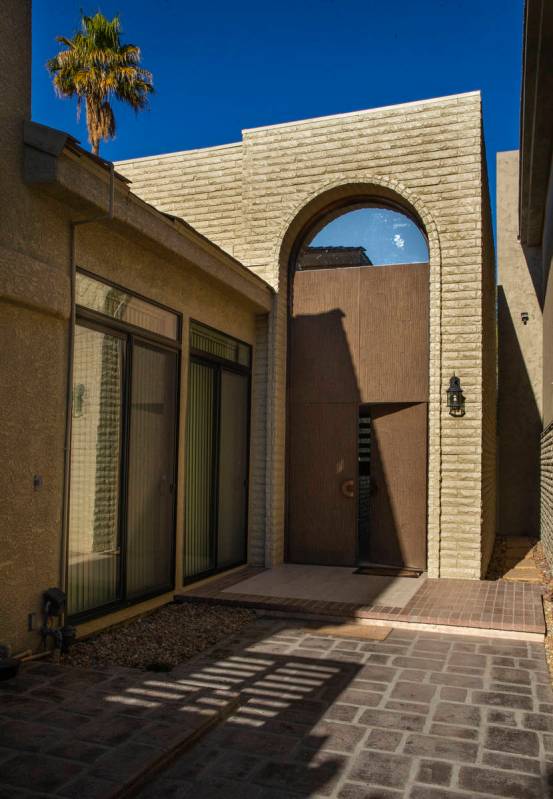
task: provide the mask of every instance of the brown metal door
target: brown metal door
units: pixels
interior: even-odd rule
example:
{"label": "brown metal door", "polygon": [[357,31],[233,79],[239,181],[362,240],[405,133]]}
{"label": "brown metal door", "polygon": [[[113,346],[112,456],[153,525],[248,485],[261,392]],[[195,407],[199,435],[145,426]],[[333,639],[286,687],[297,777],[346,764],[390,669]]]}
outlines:
{"label": "brown metal door", "polygon": [[428,401],[429,363],[429,273],[427,264],[414,264],[359,269],[359,354],[358,375],[359,389],[362,403],[405,403],[424,402]]}
{"label": "brown metal door", "polygon": [[372,406],[371,411],[371,489],[369,509],[369,561],[374,563],[425,570],[426,566],[427,452],[427,403],[409,405],[391,404]]}
{"label": "brown metal door", "polygon": [[329,565],[352,565],[356,562],[357,536],[357,444],[356,439],[357,403],[293,403],[290,408],[288,499],[289,505],[288,534],[288,559],[294,562]]}
{"label": "brown metal door", "polygon": [[288,559],[295,562],[332,565],[350,565],[355,563],[357,546],[357,505],[355,496],[357,480],[357,453],[356,430],[359,399],[356,371],[359,338],[358,313],[359,269],[345,268],[299,272],[294,276],[290,338],[290,375],[288,444],[289,448],[287,497],[288,507]]}
{"label": "brown metal door", "polygon": [[[406,403],[426,403],[409,408],[426,408],[428,388],[428,265],[394,265],[383,268],[348,267],[299,271],[294,274],[290,294],[288,467],[287,484],[287,557],[292,561],[318,564],[353,565],[357,557],[358,499],[342,494],[343,483],[353,479],[356,496],[358,487],[357,432],[360,405],[384,402],[388,404],[376,411],[376,434],[381,429],[383,440],[380,462],[376,464],[381,491],[373,510],[371,559],[382,563],[414,566],[425,565],[426,466],[426,411],[408,410]],[[363,559],[367,550],[364,541],[360,549]]]}

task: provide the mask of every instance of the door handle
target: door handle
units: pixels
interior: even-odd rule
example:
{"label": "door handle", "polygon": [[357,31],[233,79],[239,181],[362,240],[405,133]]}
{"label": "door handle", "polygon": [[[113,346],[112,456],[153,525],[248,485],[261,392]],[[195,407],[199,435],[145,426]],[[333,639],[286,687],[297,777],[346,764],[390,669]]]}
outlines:
{"label": "door handle", "polygon": [[344,496],[348,498],[354,498],[355,494],[355,483],[353,479],[348,479],[343,482],[341,486],[341,491]]}

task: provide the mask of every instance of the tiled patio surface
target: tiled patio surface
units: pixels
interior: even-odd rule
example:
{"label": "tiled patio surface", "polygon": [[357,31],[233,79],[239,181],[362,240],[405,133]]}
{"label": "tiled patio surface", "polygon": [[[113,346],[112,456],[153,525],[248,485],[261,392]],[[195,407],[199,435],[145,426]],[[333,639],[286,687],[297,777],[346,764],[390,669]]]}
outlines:
{"label": "tiled patio surface", "polygon": [[242,594],[263,595],[268,596],[312,600],[332,598],[334,602],[361,604],[370,604],[389,607],[404,607],[424,583],[427,575],[416,578],[373,575],[358,575],[351,568],[345,567],[301,565],[286,563],[260,573],[224,590],[226,593],[238,591]]}
{"label": "tiled patio surface", "polygon": [[[394,578],[418,589],[410,597],[403,587],[395,593],[396,604],[384,603],[383,597],[392,593],[391,578],[374,577],[354,574],[352,569],[343,569],[345,581],[353,582],[356,592],[362,592],[365,583],[366,599],[336,600],[334,586],[327,578],[326,567],[287,566],[272,570],[250,569],[224,576],[185,591],[177,599],[184,601],[198,599],[260,608],[267,610],[323,616],[365,619],[423,624],[441,625],[543,635],[545,631],[542,597],[543,590],[540,585],[500,580],[488,581]],[[290,569],[299,568],[304,575],[308,569],[311,574],[307,596],[290,577]],[[388,580],[386,591],[374,591],[374,580]],[[282,575],[280,589],[275,575]]]}
{"label": "tiled patio surface", "polygon": [[261,620],[233,639],[196,660],[188,669],[188,681],[199,686],[233,690],[240,694],[239,708],[140,792],[140,799],[291,799],[302,797],[341,799],[543,799],[550,796],[553,767],[553,697],[545,664],[543,643],[395,630],[384,641],[357,640],[337,634],[318,636],[315,624],[306,629],[302,622]]}

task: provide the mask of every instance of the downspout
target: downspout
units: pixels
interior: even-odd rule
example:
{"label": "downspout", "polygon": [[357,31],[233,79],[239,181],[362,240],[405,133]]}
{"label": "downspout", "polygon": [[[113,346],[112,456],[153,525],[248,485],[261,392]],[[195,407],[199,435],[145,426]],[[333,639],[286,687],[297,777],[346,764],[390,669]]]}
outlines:
{"label": "downspout", "polygon": [[68,336],[68,345],[66,383],[66,412],[64,446],[64,476],[62,518],[62,531],[60,573],[60,584],[63,591],[67,591],[68,538],[69,522],[71,451],[73,388],[73,365],[75,338],[76,314],[76,254],[77,232],[78,227],[106,220],[112,220],[114,216],[115,173],[114,164],[110,162],[109,193],[108,212],[91,218],[70,222],[70,314]]}

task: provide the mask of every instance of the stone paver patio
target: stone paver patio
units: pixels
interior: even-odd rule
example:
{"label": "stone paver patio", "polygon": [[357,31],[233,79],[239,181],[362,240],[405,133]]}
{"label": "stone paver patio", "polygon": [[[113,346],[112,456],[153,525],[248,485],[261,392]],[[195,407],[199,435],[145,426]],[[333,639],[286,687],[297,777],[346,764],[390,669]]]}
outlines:
{"label": "stone paver patio", "polygon": [[553,770],[553,700],[542,643],[392,629],[385,641],[360,639],[344,634],[320,634],[318,624],[262,617],[232,637],[166,675],[124,670],[88,671],[39,662],[25,668],[17,683],[0,688],[0,799],[29,799],[33,797],[77,797],[81,799],[139,796],[143,799],[202,799],[326,797],[341,799],[456,799],[472,797],[540,798],[550,796],[550,775]]}
{"label": "stone paver patio", "polygon": [[553,698],[541,643],[394,630],[384,642],[316,635],[295,623],[274,621],[260,641],[252,629],[189,666],[187,677],[191,684],[240,692],[240,707],[140,793],[141,799],[234,799],[283,799],[297,797],[335,797],[339,799],[467,799],[471,797],[505,797],[535,799],[551,796],[549,784],[553,765]]}
{"label": "stone paver patio", "polygon": [[46,661],[23,666],[17,679],[0,684],[0,799],[26,799],[32,797],[66,797],[70,799],[118,799],[136,794],[135,788],[145,774],[163,766],[168,758],[187,745],[236,705],[236,696],[229,692],[198,688],[179,678],[179,669],[163,674],[120,668],[96,670],[62,666]]}

